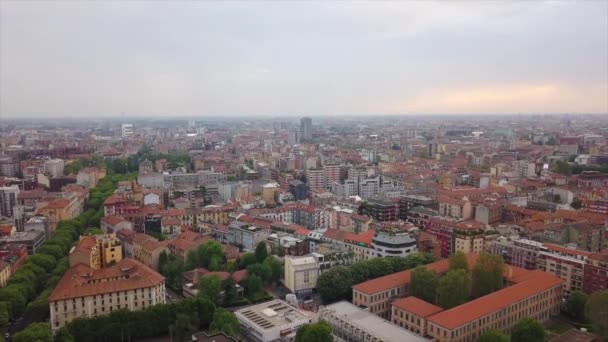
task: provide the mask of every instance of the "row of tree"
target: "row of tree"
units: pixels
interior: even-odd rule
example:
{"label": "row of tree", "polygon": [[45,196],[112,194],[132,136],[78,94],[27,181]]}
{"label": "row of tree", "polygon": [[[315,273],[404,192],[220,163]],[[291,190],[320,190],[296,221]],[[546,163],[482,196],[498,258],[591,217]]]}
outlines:
{"label": "row of tree", "polygon": [[93,318],[77,318],[58,331],[54,341],[59,342],[86,341],[94,342],[100,341],[123,341],[170,334],[177,341],[190,341],[192,333],[208,328],[213,333],[221,331],[228,335],[239,338],[239,322],[235,315],[231,312],[221,308],[217,308],[215,304],[205,298],[191,298],[168,304],[160,304],[137,311],[131,311],[124,309],[114,311],[107,315],[98,316]]}
{"label": "row of tree", "polygon": [[464,253],[458,252],[449,257],[449,271],[441,277],[434,271],[421,266],[416,267],[412,272],[410,287],[410,295],[414,296],[447,309],[460,305],[472,299],[477,298],[501,289],[503,285],[503,276],[504,262],[501,256],[497,256],[485,253],[481,254],[471,271]]}
{"label": "row of tree", "polygon": [[384,258],[377,258],[356,262],[349,266],[336,266],[325,272],[320,275],[317,281],[317,289],[324,303],[330,303],[342,300],[350,300],[352,294],[351,287],[356,284],[375,278],[413,268],[430,263],[434,261],[434,255],[427,253],[414,253],[406,257]]}
{"label": "row of tree", "polygon": [[[35,255],[29,256],[24,265],[12,275],[5,288],[0,289],[0,328],[5,329],[9,320],[24,316],[24,321],[28,322],[45,321],[49,316],[48,298],[56,285],[69,267],[69,260],[67,256],[72,246],[79,240],[79,236],[83,234],[91,227],[99,224],[99,211],[103,212],[103,200],[101,200],[96,208],[87,203],[87,209],[75,219],[59,222],[52,238],[45,242]],[[108,176],[100,181],[99,186],[91,191],[92,198],[98,199],[105,199],[112,193],[118,181],[125,180],[125,176]],[[31,323],[28,328],[14,336],[13,341],[30,341],[36,339],[28,339],[31,334],[40,332],[40,327]]]}

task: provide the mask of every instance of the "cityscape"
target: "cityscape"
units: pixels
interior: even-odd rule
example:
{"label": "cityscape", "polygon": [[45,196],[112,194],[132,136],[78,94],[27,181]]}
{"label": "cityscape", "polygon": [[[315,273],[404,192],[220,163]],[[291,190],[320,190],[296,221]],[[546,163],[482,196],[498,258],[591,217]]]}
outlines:
{"label": "cityscape", "polygon": [[[133,341],[151,342],[240,341],[265,342],[608,342],[608,1],[559,3],[385,2],[142,2],[5,1],[0,2],[0,342],[62,342]],[[440,32],[457,40],[468,36],[470,44],[439,60],[431,48]],[[502,36],[504,50],[490,52],[482,42]],[[447,66],[455,68],[435,86],[434,72]],[[547,49],[565,52],[536,65]],[[534,76],[551,83],[514,83]],[[561,32],[562,18],[571,19],[571,31]],[[476,54],[485,52],[494,65],[481,63]],[[133,61],[122,54],[139,48]],[[323,60],[312,50],[326,48]],[[401,57],[418,66],[402,66]],[[501,52],[514,60],[503,64]]]}

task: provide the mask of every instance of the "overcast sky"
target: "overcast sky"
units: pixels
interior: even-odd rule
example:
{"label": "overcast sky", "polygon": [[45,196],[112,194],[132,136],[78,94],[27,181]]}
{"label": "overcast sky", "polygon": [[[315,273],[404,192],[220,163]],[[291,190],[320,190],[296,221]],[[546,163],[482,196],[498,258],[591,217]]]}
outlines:
{"label": "overcast sky", "polygon": [[531,1],[403,2],[290,2],[104,1],[2,1],[0,7],[0,118],[35,116],[128,116],[337,115],[448,113],[608,113],[608,1],[550,2]]}

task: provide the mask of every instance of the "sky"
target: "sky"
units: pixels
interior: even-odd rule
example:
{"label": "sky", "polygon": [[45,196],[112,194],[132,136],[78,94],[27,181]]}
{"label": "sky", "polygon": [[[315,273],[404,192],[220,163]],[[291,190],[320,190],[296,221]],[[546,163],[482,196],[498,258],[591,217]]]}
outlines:
{"label": "sky", "polygon": [[75,117],[92,118],[130,116],[138,117],[273,116],[319,116],[437,114],[580,113],[608,113],[608,0],[543,2],[539,1],[392,2],[386,1],[303,2],[123,1],[22,1],[2,0],[0,4],[0,118],[53,117]]}

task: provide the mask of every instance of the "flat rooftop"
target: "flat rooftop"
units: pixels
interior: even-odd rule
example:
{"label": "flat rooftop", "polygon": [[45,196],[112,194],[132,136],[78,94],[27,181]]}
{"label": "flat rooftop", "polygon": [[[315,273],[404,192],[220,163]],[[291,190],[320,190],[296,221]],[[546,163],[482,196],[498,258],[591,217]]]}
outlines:
{"label": "flat rooftop", "polygon": [[381,318],[346,301],[342,301],[327,306],[327,309],[333,312],[335,316],[340,317],[351,324],[365,331],[369,332],[384,342],[427,342],[431,340],[424,338]]}
{"label": "flat rooftop", "polygon": [[235,313],[240,320],[246,320],[262,330],[268,330],[298,321],[310,319],[308,315],[283,301],[277,299],[252,306],[236,311]]}

